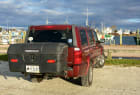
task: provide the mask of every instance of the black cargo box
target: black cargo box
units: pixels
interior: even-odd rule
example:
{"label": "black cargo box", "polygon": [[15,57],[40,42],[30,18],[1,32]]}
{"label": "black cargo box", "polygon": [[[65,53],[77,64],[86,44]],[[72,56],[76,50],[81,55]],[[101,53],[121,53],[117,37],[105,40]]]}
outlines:
{"label": "black cargo box", "polygon": [[[15,72],[26,72],[26,66],[38,66],[39,68],[39,72],[37,73],[54,73],[59,74],[63,72],[67,67],[67,63],[68,49],[68,45],[64,43],[27,43],[23,44],[16,44],[10,45],[10,46],[8,50],[8,56],[10,71]],[[47,60],[50,60],[48,59],[52,59],[56,61],[55,63],[47,63]],[[18,59],[18,62],[16,63],[14,63],[10,61],[12,59]]]}

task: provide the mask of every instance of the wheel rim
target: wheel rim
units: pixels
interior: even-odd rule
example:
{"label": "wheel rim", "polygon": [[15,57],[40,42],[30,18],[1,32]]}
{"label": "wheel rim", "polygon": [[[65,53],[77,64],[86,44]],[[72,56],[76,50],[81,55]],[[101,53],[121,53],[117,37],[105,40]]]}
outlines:
{"label": "wheel rim", "polygon": [[104,57],[102,57],[102,59],[100,61],[100,65],[103,65],[105,61],[104,62]]}

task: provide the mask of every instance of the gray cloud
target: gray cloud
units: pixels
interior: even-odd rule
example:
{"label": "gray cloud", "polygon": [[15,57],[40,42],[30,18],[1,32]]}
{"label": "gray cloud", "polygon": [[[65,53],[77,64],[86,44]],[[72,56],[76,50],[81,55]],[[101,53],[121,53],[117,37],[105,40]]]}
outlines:
{"label": "gray cloud", "polygon": [[21,0],[1,0],[0,3],[0,25],[5,25],[7,24],[7,20],[9,21],[9,25],[21,26],[36,25],[45,24],[46,20],[47,16],[48,17],[51,24],[63,24],[67,16],[70,23],[71,24],[75,24],[84,25],[85,23],[86,15],[85,17],[86,8],[88,8],[91,15],[89,15],[89,22],[92,23],[96,24],[98,27],[102,21],[103,22],[108,26],[116,25],[119,28],[127,28],[134,29],[139,27],[140,22],[136,21],[136,20],[140,19],[140,11],[139,13],[140,5],[140,1],[138,0],[68,0]]}

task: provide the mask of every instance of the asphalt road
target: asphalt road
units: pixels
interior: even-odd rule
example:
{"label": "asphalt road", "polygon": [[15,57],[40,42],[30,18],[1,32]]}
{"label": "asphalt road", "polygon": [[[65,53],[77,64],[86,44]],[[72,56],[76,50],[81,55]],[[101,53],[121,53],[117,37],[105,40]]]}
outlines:
{"label": "asphalt road", "polygon": [[93,84],[91,87],[81,87],[78,83],[77,81],[72,81],[74,82],[63,80],[65,79],[57,78],[50,80],[44,80],[43,82],[39,83],[34,83],[30,82],[29,77],[25,78],[24,77],[24,76],[19,73],[17,73],[9,72],[8,63],[6,62],[1,62],[0,60],[0,95],[140,95],[140,68],[138,67],[130,67],[110,66],[105,66],[104,68],[100,69],[94,69],[94,73]]}

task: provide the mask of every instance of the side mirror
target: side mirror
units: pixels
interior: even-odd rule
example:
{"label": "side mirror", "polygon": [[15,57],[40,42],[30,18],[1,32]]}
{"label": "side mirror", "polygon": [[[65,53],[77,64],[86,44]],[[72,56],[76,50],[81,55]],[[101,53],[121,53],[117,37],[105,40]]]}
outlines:
{"label": "side mirror", "polygon": [[104,43],[105,41],[105,39],[100,39],[100,43]]}
{"label": "side mirror", "polygon": [[105,41],[105,39],[101,39],[96,41],[98,43],[104,43]]}
{"label": "side mirror", "polygon": [[33,37],[29,37],[28,39],[31,43],[33,41]]}

